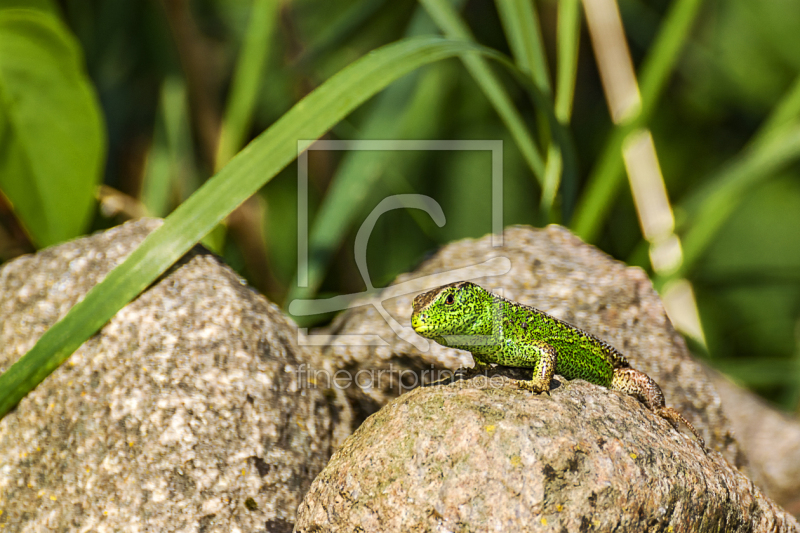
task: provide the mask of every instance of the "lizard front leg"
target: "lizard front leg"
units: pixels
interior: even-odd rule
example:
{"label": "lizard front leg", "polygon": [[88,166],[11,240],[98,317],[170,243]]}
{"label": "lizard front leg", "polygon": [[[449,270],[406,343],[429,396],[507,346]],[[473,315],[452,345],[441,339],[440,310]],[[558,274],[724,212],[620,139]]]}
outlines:
{"label": "lizard front leg", "polygon": [[519,381],[519,387],[537,393],[548,393],[550,389],[550,383],[555,373],[557,361],[557,353],[554,347],[542,341],[536,340],[531,340],[524,343],[516,343],[513,349],[512,361],[508,363],[502,363],[520,367],[534,368],[530,381]]}
{"label": "lizard front leg", "polygon": [[657,383],[644,373],[631,368],[615,368],[611,388],[625,393],[635,397],[651,410],[669,422],[678,431],[681,422],[689,428],[695,436],[704,450],[705,448],[704,441],[692,424],[687,421],[677,410],[665,406],[663,394]]}

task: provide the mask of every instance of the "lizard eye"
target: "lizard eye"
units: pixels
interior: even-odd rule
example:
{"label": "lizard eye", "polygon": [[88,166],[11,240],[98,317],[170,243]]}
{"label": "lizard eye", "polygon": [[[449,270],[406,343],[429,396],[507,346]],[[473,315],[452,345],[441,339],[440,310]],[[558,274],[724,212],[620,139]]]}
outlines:
{"label": "lizard eye", "polygon": [[445,303],[448,305],[452,305],[454,302],[454,296],[451,294],[450,294],[446,296]]}

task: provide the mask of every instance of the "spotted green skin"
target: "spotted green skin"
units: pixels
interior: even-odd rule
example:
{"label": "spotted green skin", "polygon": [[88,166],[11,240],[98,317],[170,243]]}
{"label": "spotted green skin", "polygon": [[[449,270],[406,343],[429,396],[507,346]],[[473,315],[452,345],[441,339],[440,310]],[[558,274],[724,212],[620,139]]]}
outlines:
{"label": "spotted green skin", "polygon": [[557,373],[570,380],[580,379],[634,396],[650,409],[678,429],[681,422],[690,429],[705,451],[704,441],[692,424],[673,408],[666,407],[661,389],[649,376],[631,367],[623,355],[609,344],[582,330],[534,308],[507,300],[472,283],[463,281],[440,287],[417,296],[413,302],[412,325],[416,332],[443,345],[471,351],[478,370],[489,363],[533,369],[531,380],[518,382],[520,387],[538,393],[549,391],[551,378]]}
{"label": "spotted green skin", "polygon": [[[415,298],[411,324],[419,334],[446,346],[470,351],[479,366],[492,363],[500,365],[535,369],[550,347],[556,351],[555,372],[569,379],[580,379],[611,388],[615,369],[630,366],[624,356],[609,344],[584,331],[534,308],[504,299],[470,282],[457,282],[425,293]],[[473,336],[483,336],[483,344],[475,344],[481,341]]]}

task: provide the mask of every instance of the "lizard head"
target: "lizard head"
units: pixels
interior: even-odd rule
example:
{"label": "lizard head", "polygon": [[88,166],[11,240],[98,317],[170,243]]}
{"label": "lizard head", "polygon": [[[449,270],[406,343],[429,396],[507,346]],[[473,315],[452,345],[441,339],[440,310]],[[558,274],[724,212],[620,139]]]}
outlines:
{"label": "lizard head", "polygon": [[487,301],[491,301],[491,294],[480,286],[466,281],[462,281],[442,286],[419,295],[414,298],[412,306],[413,310],[411,318],[412,326],[417,333],[424,337],[429,338],[441,337],[445,335],[452,335],[469,334],[472,326],[481,314]]}

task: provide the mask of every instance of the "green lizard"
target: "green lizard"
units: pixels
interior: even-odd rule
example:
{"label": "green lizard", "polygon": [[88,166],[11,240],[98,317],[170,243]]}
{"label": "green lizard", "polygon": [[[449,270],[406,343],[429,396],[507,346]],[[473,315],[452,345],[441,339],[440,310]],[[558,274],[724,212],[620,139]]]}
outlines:
{"label": "green lizard", "polygon": [[470,351],[475,361],[475,370],[481,371],[489,364],[533,369],[532,380],[519,382],[520,387],[536,393],[549,392],[552,377],[557,373],[570,380],[580,379],[634,396],[652,411],[667,420],[677,430],[681,421],[693,432],[704,449],[704,442],[694,427],[676,410],[665,406],[662,390],[649,376],[632,368],[622,354],[611,345],[589,333],[534,308],[511,301],[494,294],[471,282],[462,281],[442,286],[419,295],[413,301],[412,326],[417,333],[442,345]]}

